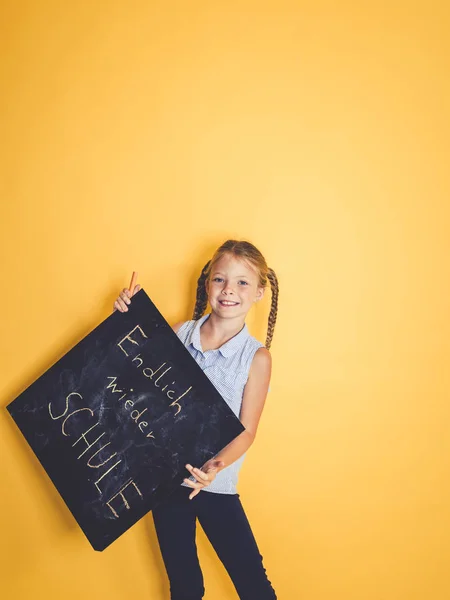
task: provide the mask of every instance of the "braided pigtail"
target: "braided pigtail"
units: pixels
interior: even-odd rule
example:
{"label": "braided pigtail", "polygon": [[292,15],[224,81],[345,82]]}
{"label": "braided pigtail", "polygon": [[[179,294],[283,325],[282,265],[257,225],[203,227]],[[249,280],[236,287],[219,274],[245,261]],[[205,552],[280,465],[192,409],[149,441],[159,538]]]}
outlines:
{"label": "braided pigtail", "polygon": [[202,270],[197,282],[196,302],[193,314],[193,319],[198,320],[205,312],[207,305],[208,299],[205,284],[208,274],[208,269],[210,265],[211,261],[210,259],[205,265]]}
{"label": "braided pigtail", "polygon": [[268,268],[268,272],[267,277],[270,283],[272,295],[271,302],[271,306],[270,313],[268,319],[268,326],[265,347],[268,349],[270,349],[272,339],[277,316],[278,300],[279,287],[277,278],[275,273],[273,269]]}

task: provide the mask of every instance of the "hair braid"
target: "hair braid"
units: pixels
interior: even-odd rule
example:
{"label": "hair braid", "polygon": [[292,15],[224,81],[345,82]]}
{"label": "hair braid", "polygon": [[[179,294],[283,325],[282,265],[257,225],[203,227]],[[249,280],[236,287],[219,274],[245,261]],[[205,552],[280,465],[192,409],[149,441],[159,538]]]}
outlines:
{"label": "hair braid", "polygon": [[204,313],[206,309],[208,300],[207,293],[205,287],[205,282],[207,278],[208,274],[208,269],[210,265],[211,261],[210,259],[204,266],[200,275],[197,282],[196,302],[193,314],[193,319],[196,320],[200,318]]}
{"label": "hair braid", "polygon": [[265,346],[268,349],[270,349],[272,339],[277,316],[278,296],[279,290],[279,286],[277,278],[274,270],[269,267],[268,269],[267,278],[270,283],[272,295],[271,300],[271,306],[270,313],[268,319],[268,326],[266,339]]}

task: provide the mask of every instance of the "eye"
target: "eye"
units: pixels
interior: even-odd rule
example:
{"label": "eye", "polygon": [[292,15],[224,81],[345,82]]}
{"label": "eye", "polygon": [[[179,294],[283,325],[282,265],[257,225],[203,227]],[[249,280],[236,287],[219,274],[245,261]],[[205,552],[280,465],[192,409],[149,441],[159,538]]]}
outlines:
{"label": "eye", "polygon": [[218,277],[216,277],[212,280],[215,281],[219,279],[219,280],[222,278]]}
{"label": "eye", "polygon": [[245,281],[243,280],[239,281],[243,283],[246,285],[247,285],[249,284]]}

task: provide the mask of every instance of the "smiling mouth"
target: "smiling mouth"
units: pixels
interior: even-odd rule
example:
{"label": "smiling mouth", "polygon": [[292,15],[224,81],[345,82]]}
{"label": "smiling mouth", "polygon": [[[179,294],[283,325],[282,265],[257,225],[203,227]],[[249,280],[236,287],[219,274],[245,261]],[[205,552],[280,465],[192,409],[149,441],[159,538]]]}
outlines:
{"label": "smiling mouth", "polygon": [[240,303],[233,303],[235,302],[229,303],[225,301],[219,300],[219,303],[223,306],[235,306],[239,304]]}

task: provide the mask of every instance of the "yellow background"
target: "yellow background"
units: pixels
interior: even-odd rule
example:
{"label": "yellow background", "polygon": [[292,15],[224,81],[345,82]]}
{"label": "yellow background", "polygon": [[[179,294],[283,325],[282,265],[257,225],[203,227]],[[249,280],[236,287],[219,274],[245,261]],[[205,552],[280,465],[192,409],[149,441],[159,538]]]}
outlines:
{"label": "yellow background", "polygon": [[[272,346],[273,376],[258,435],[242,468],[239,491],[280,600],[448,600],[450,592],[449,286],[449,101],[450,48],[448,2],[266,1],[24,1],[5,0],[1,5],[0,127],[1,131],[1,403],[4,407],[112,312],[113,300],[137,269],[141,284],[170,323],[191,318],[198,274],[214,249],[227,238],[249,239],[260,248],[280,279],[279,313]],[[1,584],[3,599],[168,599],[168,585],[149,514],[101,554],[94,552],[5,409],[1,413]],[[201,530],[198,544],[209,600],[235,599],[234,587]],[[252,334],[265,341],[270,294],[246,319]]]}

